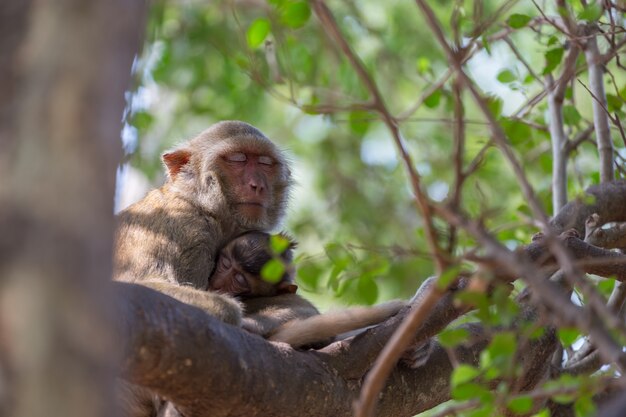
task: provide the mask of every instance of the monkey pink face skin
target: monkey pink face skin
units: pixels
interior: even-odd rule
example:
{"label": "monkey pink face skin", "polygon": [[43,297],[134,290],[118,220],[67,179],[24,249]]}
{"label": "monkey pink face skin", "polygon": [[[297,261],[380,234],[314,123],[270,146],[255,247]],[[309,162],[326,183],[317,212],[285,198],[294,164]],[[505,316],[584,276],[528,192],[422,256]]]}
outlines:
{"label": "monkey pink face skin", "polygon": [[235,200],[233,204],[238,212],[245,217],[251,219],[261,218],[266,212],[272,200],[273,192],[272,186],[274,178],[277,175],[276,170],[276,162],[272,157],[265,155],[259,155],[248,152],[230,152],[222,157],[222,168],[229,178],[232,187]]}

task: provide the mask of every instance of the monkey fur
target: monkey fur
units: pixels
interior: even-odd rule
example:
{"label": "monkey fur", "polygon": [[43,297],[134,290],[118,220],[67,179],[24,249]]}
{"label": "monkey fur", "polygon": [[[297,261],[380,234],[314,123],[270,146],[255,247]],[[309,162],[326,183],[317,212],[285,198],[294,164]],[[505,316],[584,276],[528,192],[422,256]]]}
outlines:
{"label": "monkey fur", "polygon": [[[297,287],[294,283],[293,250],[295,244],[292,240],[282,254],[272,254],[270,246],[270,235],[262,232],[248,232],[231,241],[219,252],[216,269],[210,280],[209,289],[239,297],[245,305],[246,314],[243,320],[243,328],[273,341],[285,342],[296,348],[307,346],[318,348],[330,343],[339,334],[379,323],[395,314],[407,304],[397,300],[371,307],[355,307],[322,314],[307,300],[296,294]],[[261,277],[261,267],[273,257],[281,260],[285,265],[285,272],[277,283],[271,284]]]}
{"label": "monkey fur", "polygon": [[164,154],[163,160],[167,170],[167,180],[163,186],[148,193],[143,199],[119,213],[115,246],[114,279],[146,285],[184,302],[198,307],[231,324],[240,324],[242,307],[232,298],[206,291],[210,274],[214,267],[218,249],[234,237],[247,230],[270,230],[278,225],[284,215],[291,183],[291,176],[287,161],[280,149],[258,130],[249,124],[237,121],[223,121],[212,126],[189,141]]}
{"label": "monkey fur", "polygon": [[[194,138],[166,153],[162,157],[167,173],[167,180],[163,186],[148,193],[143,199],[124,210],[118,215],[114,259],[114,279],[148,286],[181,301],[198,307],[228,324],[241,325],[242,305],[232,297],[207,291],[209,277],[213,270],[218,249],[236,236],[247,230],[270,230],[278,226],[284,215],[292,180],[287,160],[279,148],[253,126],[240,121],[226,121],[215,124]],[[120,380],[118,386],[119,402],[128,416],[138,417],[168,415],[170,405],[148,390]]]}

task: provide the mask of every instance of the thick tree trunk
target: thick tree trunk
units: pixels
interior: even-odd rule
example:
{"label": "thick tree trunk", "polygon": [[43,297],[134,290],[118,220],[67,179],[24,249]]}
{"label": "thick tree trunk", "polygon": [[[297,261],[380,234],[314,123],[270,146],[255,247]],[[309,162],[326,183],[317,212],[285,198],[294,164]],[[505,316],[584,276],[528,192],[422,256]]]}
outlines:
{"label": "thick tree trunk", "polygon": [[106,0],[95,1],[73,0],[4,0],[0,12],[0,299],[0,402],[2,415],[83,417],[114,415],[112,396],[115,352],[111,329],[111,301],[109,288],[113,223],[113,196],[115,171],[120,149],[119,131],[124,105],[124,92],[129,86],[131,66],[143,28],[144,5],[142,1]]}

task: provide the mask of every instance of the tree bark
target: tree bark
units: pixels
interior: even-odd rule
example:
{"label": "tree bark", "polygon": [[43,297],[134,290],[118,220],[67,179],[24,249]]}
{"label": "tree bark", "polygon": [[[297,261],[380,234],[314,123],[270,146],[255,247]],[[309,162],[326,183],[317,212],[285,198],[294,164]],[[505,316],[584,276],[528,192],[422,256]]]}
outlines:
{"label": "tree bark", "polygon": [[115,363],[110,289],[112,234],[114,224],[112,204],[116,166],[121,148],[119,134],[124,105],[124,92],[129,86],[131,65],[143,28],[144,2],[66,0],[52,1],[5,0],[0,10],[0,177],[0,349],[0,414],[20,416],[110,416],[115,414],[112,392]]}

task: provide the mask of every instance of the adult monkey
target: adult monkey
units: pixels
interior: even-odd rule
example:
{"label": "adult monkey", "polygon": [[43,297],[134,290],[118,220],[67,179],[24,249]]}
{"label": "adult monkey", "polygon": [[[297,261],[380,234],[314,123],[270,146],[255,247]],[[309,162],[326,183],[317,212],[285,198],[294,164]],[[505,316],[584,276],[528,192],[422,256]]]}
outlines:
{"label": "adult monkey", "polygon": [[[130,206],[119,214],[114,256],[114,279],[149,286],[183,302],[197,306],[229,323],[239,325],[242,313],[240,305],[230,297],[206,291],[219,248],[246,230],[270,230],[277,226],[284,214],[292,181],[288,164],[281,150],[258,130],[249,124],[238,121],[223,121],[212,126],[189,141],[163,155],[168,177],[163,186],[150,192],[140,201]],[[123,395],[131,404],[131,415],[145,415],[144,411],[153,407],[139,391],[136,396]]]}

